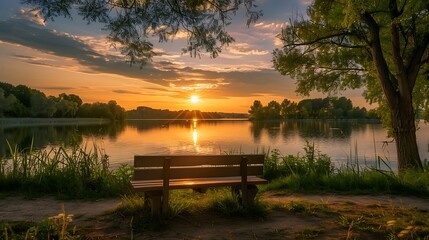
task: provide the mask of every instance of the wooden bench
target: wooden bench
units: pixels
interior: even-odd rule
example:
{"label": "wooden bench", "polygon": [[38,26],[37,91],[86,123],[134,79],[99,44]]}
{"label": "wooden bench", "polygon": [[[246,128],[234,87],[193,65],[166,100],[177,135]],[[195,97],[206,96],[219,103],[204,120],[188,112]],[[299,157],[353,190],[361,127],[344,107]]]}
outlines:
{"label": "wooden bench", "polygon": [[172,189],[206,189],[212,187],[222,187],[227,186],[231,187],[233,194],[237,194],[241,191],[241,203],[246,207],[253,203],[255,197],[258,190],[256,184],[267,184],[268,181],[259,177],[263,174],[264,154],[248,154],[246,155],[192,155],[136,156],[134,158],[134,178],[131,182],[135,191],[144,192],[145,204],[151,206],[151,215],[168,214],[169,191]]}

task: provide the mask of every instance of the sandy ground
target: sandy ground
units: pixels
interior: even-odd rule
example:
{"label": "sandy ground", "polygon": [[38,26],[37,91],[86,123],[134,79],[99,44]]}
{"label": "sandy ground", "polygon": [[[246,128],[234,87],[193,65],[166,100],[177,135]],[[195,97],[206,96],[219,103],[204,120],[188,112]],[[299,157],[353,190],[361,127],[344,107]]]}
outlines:
{"label": "sandy ground", "polygon": [[[63,205],[66,212],[74,214],[74,223],[86,225],[91,228],[90,239],[130,239],[132,234],[135,239],[301,239],[299,233],[306,229],[324,229],[324,235],[319,239],[336,239],[346,236],[347,231],[338,228],[337,220],[331,217],[309,216],[296,215],[286,211],[273,211],[264,219],[241,218],[220,216],[216,214],[198,214],[190,216],[183,216],[173,219],[163,231],[134,231],[130,230],[131,219],[123,219],[120,226],[111,227],[111,220],[103,215],[116,208],[121,201],[120,199],[104,199],[97,201],[77,201],[57,200],[50,198],[25,199],[18,197],[7,197],[0,200],[0,221],[38,221],[62,212]],[[323,203],[335,207],[347,206],[353,209],[363,209],[371,205],[402,208],[416,208],[426,212],[429,212],[429,199],[425,199],[413,197],[396,196],[314,195],[285,195],[265,194],[262,199],[272,202],[283,203],[301,200],[317,203]]]}

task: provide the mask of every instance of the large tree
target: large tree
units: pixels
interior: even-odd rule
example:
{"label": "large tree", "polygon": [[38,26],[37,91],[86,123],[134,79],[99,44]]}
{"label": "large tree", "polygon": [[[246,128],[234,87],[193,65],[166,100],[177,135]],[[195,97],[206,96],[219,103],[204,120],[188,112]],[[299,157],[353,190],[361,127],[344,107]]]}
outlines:
{"label": "large tree", "polygon": [[416,139],[416,115],[428,111],[429,87],[428,73],[429,57],[429,1],[411,0],[316,0],[308,7],[307,16],[291,20],[291,24],[282,30],[280,37],[283,42],[283,47],[274,51],[273,56],[274,67],[282,74],[293,76],[297,81],[297,93],[308,94],[314,90],[325,92],[335,92],[349,88],[366,87],[365,95],[370,102],[377,102],[382,110],[388,113],[388,117],[384,116],[383,121],[390,123],[391,133],[396,143],[397,151],[398,167],[400,171],[411,168],[422,169],[422,164],[419,154]]}

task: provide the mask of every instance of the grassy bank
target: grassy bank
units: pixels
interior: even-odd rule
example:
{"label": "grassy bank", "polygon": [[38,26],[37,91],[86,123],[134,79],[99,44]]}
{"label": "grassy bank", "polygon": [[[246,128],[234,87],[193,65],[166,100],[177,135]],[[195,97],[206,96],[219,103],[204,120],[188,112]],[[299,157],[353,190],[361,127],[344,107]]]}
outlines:
{"label": "grassy bank", "polygon": [[32,126],[44,126],[59,125],[63,126],[68,125],[100,125],[107,124],[111,122],[109,119],[97,118],[0,118],[0,125],[3,128],[13,127]]}
{"label": "grassy bank", "polygon": [[[58,147],[42,150],[34,150],[31,145],[28,149],[19,149],[13,146],[9,146],[10,157],[4,157],[0,159],[0,187],[3,192],[11,191],[42,195],[51,194],[68,198],[93,198],[111,196],[120,196],[131,192],[129,181],[132,179],[132,166],[123,165],[114,170],[109,167],[109,160],[103,149],[93,146],[88,146],[70,148]],[[261,190],[265,191],[298,192],[305,193],[376,194],[390,194],[411,195],[429,197],[429,171],[419,172],[409,171],[399,174],[389,171],[357,166],[336,168],[329,157],[315,149],[310,143],[304,146],[304,154],[300,156],[281,156],[278,150],[274,150],[267,154],[264,169],[264,177],[271,182]]]}
{"label": "grassy bank", "polygon": [[109,162],[108,157],[103,150],[94,145],[91,147],[76,147],[69,149],[62,147],[55,147],[51,149],[39,150],[33,149],[31,145],[28,149],[20,149],[9,145],[10,157],[1,158],[0,171],[0,187],[3,192],[20,192],[25,194],[36,195],[53,194],[59,197],[66,198],[94,198],[114,196],[119,196],[130,191],[130,181],[132,173],[130,166],[123,165],[113,171],[109,166]]}
{"label": "grassy bank", "polygon": [[355,165],[349,166],[335,167],[328,156],[315,149],[311,144],[307,143],[304,149],[305,154],[301,156],[281,156],[279,152],[275,150],[267,155],[264,168],[264,177],[270,180],[270,184],[263,188],[264,191],[300,192],[303,193],[323,193],[356,194],[386,194],[409,195],[424,197],[429,197],[429,166],[425,166],[425,171],[421,172],[410,170],[399,174],[395,172],[362,166]]}

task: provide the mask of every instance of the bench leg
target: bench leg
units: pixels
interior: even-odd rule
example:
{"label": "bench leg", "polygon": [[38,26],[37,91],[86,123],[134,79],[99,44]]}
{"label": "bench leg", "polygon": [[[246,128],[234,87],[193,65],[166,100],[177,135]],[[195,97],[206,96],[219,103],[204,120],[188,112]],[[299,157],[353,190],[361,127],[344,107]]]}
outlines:
{"label": "bench leg", "polygon": [[231,191],[233,196],[237,196],[238,201],[244,206],[248,206],[253,204],[258,191],[258,187],[257,189],[256,185],[247,185],[247,199],[243,199],[242,196],[243,195],[240,195],[241,186],[233,186],[231,187]]}
{"label": "bench leg", "polygon": [[255,186],[257,185],[247,185],[247,187],[248,197],[246,201],[247,201],[247,206],[252,205],[254,204],[254,200],[257,194],[258,190],[259,189]]}
{"label": "bench leg", "polygon": [[161,213],[161,200],[162,192],[160,191],[152,191],[148,192],[145,192],[145,206],[147,203],[150,207],[152,217],[153,216],[159,216]]}

